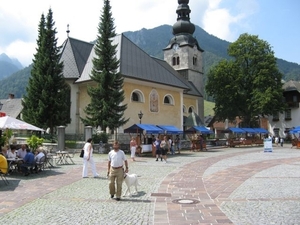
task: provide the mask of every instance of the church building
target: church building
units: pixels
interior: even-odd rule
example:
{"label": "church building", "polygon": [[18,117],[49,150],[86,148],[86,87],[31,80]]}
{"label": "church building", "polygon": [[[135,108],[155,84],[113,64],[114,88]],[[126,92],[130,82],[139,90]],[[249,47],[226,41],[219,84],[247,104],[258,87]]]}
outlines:
{"label": "church building", "polygon": [[[138,123],[161,125],[172,125],[182,130],[185,125],[185,120],[192,112],[197,114],[203,121],[204,115],[203,85],[202,56],[203,51],[194,37],[195,26],[190,21],[190,15],[191,11],[188,5],[189,0],[178,0],[177,17],[177,21],[173,26],[173,32],[174,36],[163,50],[164,52],[164,60],[150,56],[131,41],[123,34],[117,35],[113,40],[113,44],[117,44],[117,57],[120,62],[119,71],[124,78],[124,84],[123,86],[125,97],[123,104],[127,104],[127,108],[123,116],[130,119],[124,126],[118,128],[118,133],[123,133],[124,129]],[[94,44],[68,37],[63,45],[61,60],[64,65],[63,74],[70,88],[71,104],[70,114],[71,118],[71,122],[66,128],[66,134],[83,134],[85,125],[80,119],[85,117],[84,109],[91,100],[87,92],[87,87],[95,85],[91,79],[90,76],[93,65],[92,60],[96,56],[94,50]],[[140,122],[138,115],[141,111],[143,116]]]}

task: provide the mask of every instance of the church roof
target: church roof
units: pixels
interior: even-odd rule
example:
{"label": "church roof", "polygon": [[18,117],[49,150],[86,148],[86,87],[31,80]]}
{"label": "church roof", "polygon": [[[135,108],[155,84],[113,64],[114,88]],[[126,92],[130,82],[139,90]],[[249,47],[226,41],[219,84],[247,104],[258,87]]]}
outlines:
{"label": "church roof", "polygon": [[64,63],[64,68],[63,73],[65,78],[76,78],[80,77],[87,62],[87,60],[93,48],[93,44],[82,41],[73,38],[69,38],[64,42],[63,47],[63,53],[61,59]]}
{"label": "church roof", "polygon": [[[119,72],[126,78],[134,79],[166,85],[188,90],[190,94],[194,94],[201,97],[191,86],[188,81],[184,79],[170,66],[164,61],[153,58],[122,34],[119,34],[113,40],[113,44],[118,44],[117,49],[117,57],[120,62]],[[64,69],[63,73],[65,78],[76,78],[76,83],[89,81],[91,80],[90,76],[93,66],[92,59],[96,57],[93,44],[77,40],[69,37],[64,44],[63,49],[63,53],[61,59],[64,63]]]}

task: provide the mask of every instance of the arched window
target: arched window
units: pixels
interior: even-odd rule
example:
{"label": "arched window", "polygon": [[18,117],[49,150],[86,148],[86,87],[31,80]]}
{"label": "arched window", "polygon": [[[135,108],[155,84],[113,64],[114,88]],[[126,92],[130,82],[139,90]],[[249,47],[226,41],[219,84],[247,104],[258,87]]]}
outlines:
{"label": "arched window", "polygon": [[174,100],[172,96],[170,95],[166,95],[164,98],[164,104],[174,105]]}
{"label": "arched window", "polygon": [[176,56],[174,56],[172,59],[172,65],[174,66],[175,65],[179,65],[180,64],[180,60],[179,56],[174,57]]}
{"label": "arched window", "polygon": [[144,98],[142,92],[138,90],[134,90],[131,95],[131,101],[134,102],[144,102]]}
{"label": "arched window", "polygon": [[193,65],[197,65],[197,57],[194,56],[193,59]]}
{"label": "arched window", "polygon": [[173,66],[176,65],[176,58],[174,56],[172,59],[172,64]]}
{"label": "arched window", "polygon": [[191,108],[190,106],[188,112],[191,113],[195,110],[194,109],[191,105]]}
{"label": "arched window", "polygon": [[137,101],[138,103],[139,99],[139,95],[138,94],[134,92],[133,94],[132,92],[132,101]]}

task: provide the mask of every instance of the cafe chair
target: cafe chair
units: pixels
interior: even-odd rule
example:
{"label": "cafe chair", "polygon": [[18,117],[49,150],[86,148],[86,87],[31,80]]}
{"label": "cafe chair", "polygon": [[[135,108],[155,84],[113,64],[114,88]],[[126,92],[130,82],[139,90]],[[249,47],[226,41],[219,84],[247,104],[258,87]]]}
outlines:
{"label": "cafe chair", "polygon": [[75,148],[72,152],[67,154],[66,157],[68,159],[73,163],[71,164],[75,164],[73,160],[74,157],[76,153],[76,149]]}
{"label": "cafe chair", "polygon": [[46,162],[46,157],[44,156],[40,158],[39,161],[36,161],[36,165],[37,171],[39,171],[44,170]]}

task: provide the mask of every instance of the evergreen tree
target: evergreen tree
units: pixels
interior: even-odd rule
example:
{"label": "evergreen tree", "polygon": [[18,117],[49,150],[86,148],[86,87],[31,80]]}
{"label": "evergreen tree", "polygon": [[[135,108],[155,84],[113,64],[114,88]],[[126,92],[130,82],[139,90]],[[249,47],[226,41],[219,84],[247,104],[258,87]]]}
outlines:
{"label": "evergreen tree", "polygon": [[224,60],[211,69],[208,75],[208,81],[206,87],[207,93],[215,99],[215,116],[221,121],[228,119],[232,122],[238,115],[243,121],[243,125],[251,127],[257,126],[256,122],[259,115],[271,115],[274,113],[283,111],[285,107],[282,101],[283,97],[282,82],[282,75],[279,71],[276,64],[276,59],[270,45],[265,41],[258,39],[258,36],[246,34],[242,34],[237,41],[233,43],[229,46],[228,53],[234,60]]}
{"label": "evergreen tree", "polygon": [[117,50],[117,46],[112,43],[112,38],[116,36],[115,32],[114,21],[112,17],[110,2],[109,0],[104,0],[103,10],[98,27],[98,35],[95,46],[95,57],[93,60],[93,66],[90,77],[96,84],[88,87],[88,93],[91,98],[91,101],[84,110],[87,115],[86,118],[81,118],[85,125],[90,125],[96,127],[100,126],[105,132],[105,128],[108,127],[113,130],[118,127],[123,125],[129,120],[124,118],[124,112],[128,105],[121,105],[124,100],[123,79],[122,75],[118,71],[119,65],[119,61],[116,56]]}
{"label": "evergreen tree", "polygon": [[69,98],[70,92],[69,87],[65,82],[65,80],[62,74],[64,64],[59,62],[60,58],[60,49],[62,48],[57,46],[57,40],[55,37],[56,33],[56,29],[54,28],[53,13],[50,8],[46,20],[43,14],[42,14],[39,26],[39,34],[37,42],[37,52],[34,56],[31,74],[28,85],[26,89],[27,93],[24,97],[23,102],[23,111],[22,111],[24,120],[39,127],[45,128],[45,129],[49,127],[52,135],[55,127],[61,125],[65,125],[70,122],[70,102]]}

